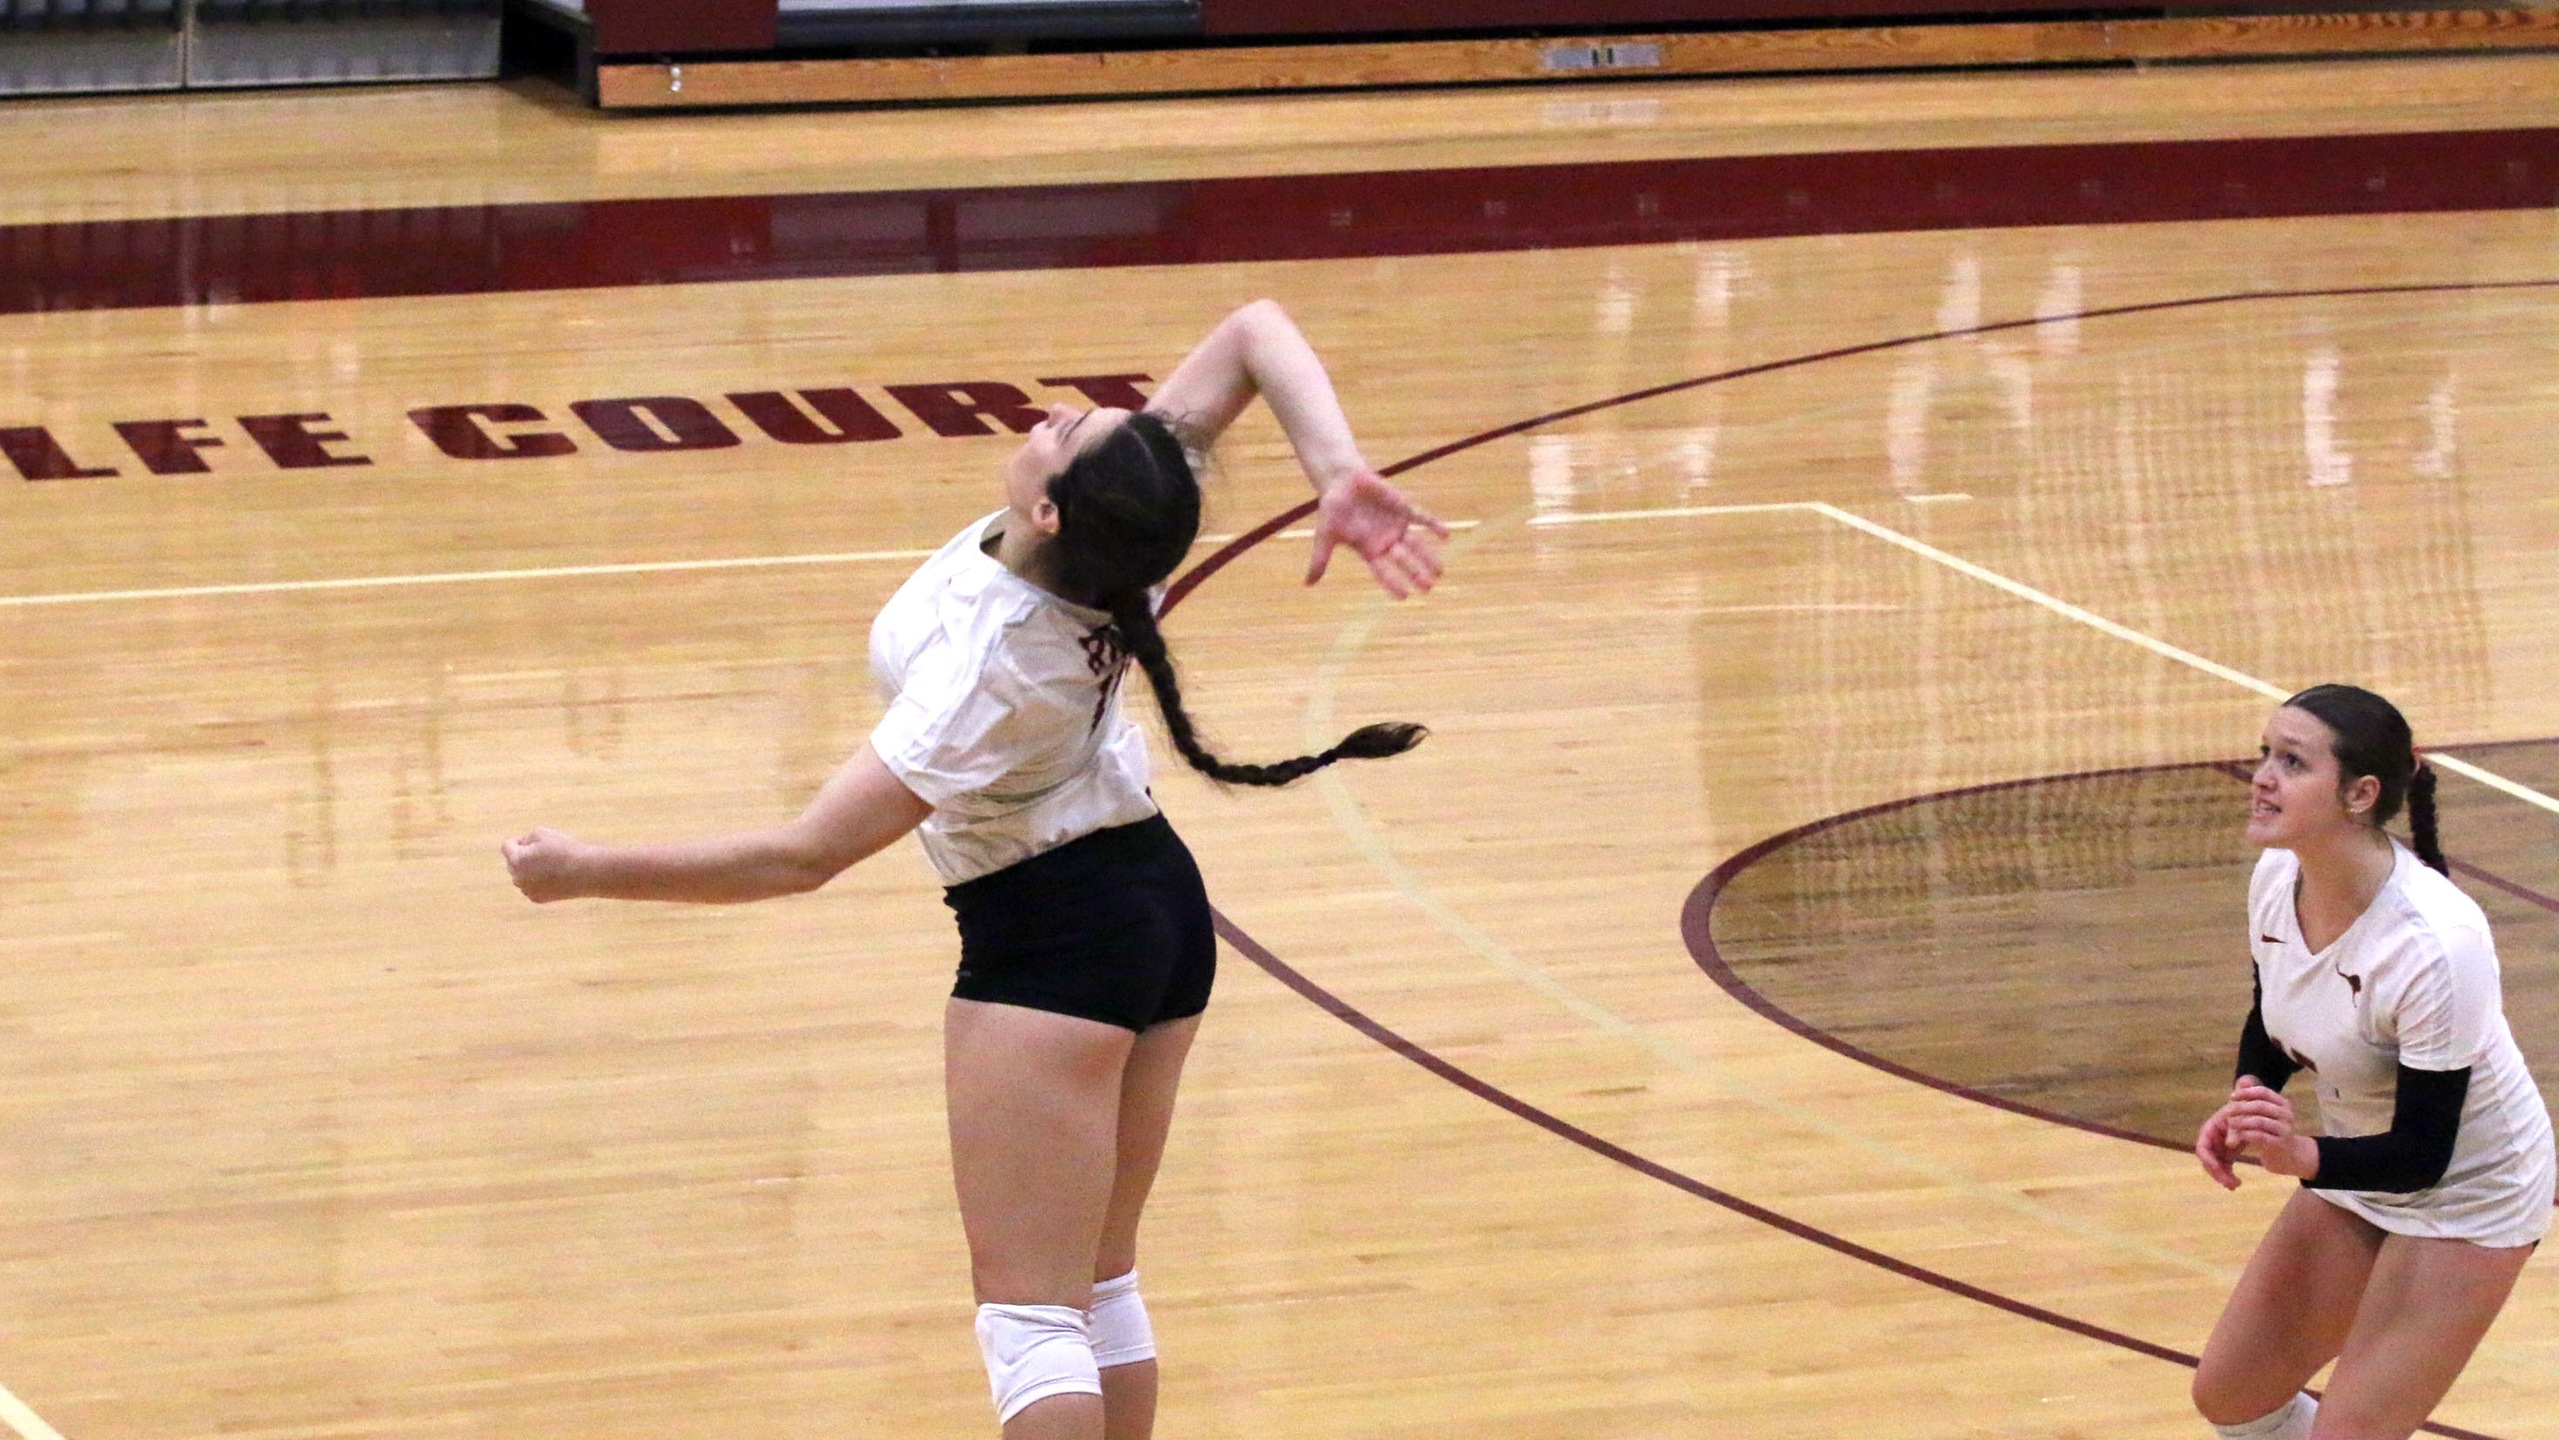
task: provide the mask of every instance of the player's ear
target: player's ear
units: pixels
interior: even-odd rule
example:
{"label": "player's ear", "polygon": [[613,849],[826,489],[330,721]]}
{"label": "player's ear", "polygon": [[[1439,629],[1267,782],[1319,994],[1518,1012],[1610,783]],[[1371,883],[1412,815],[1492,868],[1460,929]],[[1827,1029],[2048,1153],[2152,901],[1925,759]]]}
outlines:
{"label": "player's ear", "polygon": [[2377,777],[2367,775],[2356,777],[2341,788],[2340,799],[2349,813],[2359,818],[2369,815],[2380,797],[2381,785]]}

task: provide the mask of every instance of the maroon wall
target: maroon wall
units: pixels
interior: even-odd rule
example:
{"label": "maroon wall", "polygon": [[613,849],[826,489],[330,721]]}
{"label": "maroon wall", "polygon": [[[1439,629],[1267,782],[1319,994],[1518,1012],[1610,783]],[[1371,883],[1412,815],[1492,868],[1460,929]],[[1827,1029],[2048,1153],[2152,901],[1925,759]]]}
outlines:
{"label": "maroon wall", "polygon": [[587,0],[587,12],[594,29],[594,49],[602,54],[773,49],[778,39],[778,0]]}
{"label": "maroon wall", "polygon": [[2067,0],[1201,0],[1206,33],[1213,36],[1293,35],[1479,29],[1538,29],[1638,25],[1682,26],[1701,23],[1836,18],[1846,21],[1869,21],[1878,17],[2006,11],[2061,11],[2087,8]]}

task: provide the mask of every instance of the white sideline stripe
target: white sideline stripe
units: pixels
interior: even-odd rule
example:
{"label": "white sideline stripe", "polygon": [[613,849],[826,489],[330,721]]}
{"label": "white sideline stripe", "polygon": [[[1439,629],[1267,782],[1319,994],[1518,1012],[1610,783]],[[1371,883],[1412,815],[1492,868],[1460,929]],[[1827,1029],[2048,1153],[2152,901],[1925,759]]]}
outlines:
{"label": "white sideline stripe", "polygon": [[0,1386],[0,1421],[4,1421],[24,1440],[64,1440],[63,1436],[49,1425],[4,1386]]}
{"label": "white sideline stripe", "polygon": [[[1770,504],[1674,508],[1548,515],[1530,519],[1532,525],[1798,510],[1807,511],[1855,529],[2113,637],[2279,702],[2289,696],[2290,691],[2156,638],[1942,550],[1876,522],[1824,502],[1787,502]],[[2427,762],[2554,814],[2559,814],[2559,799],[2450,755],[2429,751]]]}
{"label": "white sideline stripe", "polygon": [[[1315,533],[1312,528],[1295,528],[1278,532],[1273,538],[1286,540],[1311,539]],[[1450,531],[1459,532],[1471,530],[1483,523],[1479,520],[1462,519],[1442,522]],[[1230,535],[1202,536],[1195,544],[1223,543],[1238,537]]]}
{"label": "white sideline stripe", "polygon": [[[2157,639],[1834,506],[1816,502],[1811,508],[1823,515],[2106,633],[2279,701],[2292,692]],[[2427,762],[2558,815],[2559,799],[2450,755],[2429,752]]]}
{"label": "white sideline stripe", "polygon": [[[0,596],[0,608],[8,608],[479,583],[604,576],[719,571],[790,566],[849,564],[923,560],[938,552],[933,549],[898,549],[587,565],[262,582]],[[1199,535],[1193,547],[1227,543],[1239,537],[1232,534]],[[1481,522],[1465,520],[1447,522],[1452,530],[1470,529]],[[1280,538],[1311,538],[1312,530],[1283,531]]]}
{"label": "white sideline stripe", "polygon": [[1531,517],[1527,522],[1530,526],[1549,526],[1639,519],[1676,518],[1736,514],[1777,513],[1818,509],[1818,502],[1773,502],[1769,503],[1677,507],[1656,509],[1581,512],[1552,512]]}
{"label": "white sideline stripe", "polygon": [[2559,801],[2543,793],[2455,757],[2429,750],[2424,757],[2427,764],[2452,772],[2554,813],[2559,813]]}
{"label": "white sideline stripe", "polygon": [[481,583],[559,578],[725,570],[802,565],[844,564],[930,558],[933,550],[883,550],[697,560],[622,563],[480,571],[244,583],[104,591],[63,592],[0,597],[0,607],[22,607],[437,585]]}
{"label": "white sideline stripe", "polygon": [[1826,503],[1814,502],[1808,507],[1816,513],[1927,558],[1967,576],[2105,633],[2278,701],[2290,696],[2290,691],[2145,634],[1865,518]]}

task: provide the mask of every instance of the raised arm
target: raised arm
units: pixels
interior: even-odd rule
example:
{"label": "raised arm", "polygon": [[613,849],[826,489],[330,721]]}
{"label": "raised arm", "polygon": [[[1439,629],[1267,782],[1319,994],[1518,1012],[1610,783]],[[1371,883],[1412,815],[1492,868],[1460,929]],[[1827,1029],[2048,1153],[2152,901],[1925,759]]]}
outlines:
{"label": "raised arm", "polygon": [[1269,404],[1319,499],[1308,584],[1322,578],[1334,546],[1348,543],[1364,557],[1382,586],[1398,598],[1429,589],[1442,569],[1429,536],[1446,537],[1448,527],[1413,504],[1375,472],[1363,456],[1322,363],[1293,321],[1275,301],[1257,300],[1227,315],[1174,370],[1147,405],[1149,411],[1187,421],[1207,442],[1222,434],[1257,394]]}
{"label": "raised arm", "polygon": [[709,903],[738,903],[815,890],[853,864],[878,852],[919,825],[932,808],[896,779],[867,744],[831,776],[799,817],[774,828],[704,840],[626,847],[592,845],[551,829],[538,829],[501,847],[515,885],[537,904],[578,897]]}
{"label": "raised arm", "polygon": [[1149,402],[1147,410],[1185,420],[1209,442],[1221,435],[1257,395],[1266,399],[1318,493],[1357,471],[1368,468],[1320,359],[1286,312],[1272,299],[1253,301],[1227,315],[1180,363]]}

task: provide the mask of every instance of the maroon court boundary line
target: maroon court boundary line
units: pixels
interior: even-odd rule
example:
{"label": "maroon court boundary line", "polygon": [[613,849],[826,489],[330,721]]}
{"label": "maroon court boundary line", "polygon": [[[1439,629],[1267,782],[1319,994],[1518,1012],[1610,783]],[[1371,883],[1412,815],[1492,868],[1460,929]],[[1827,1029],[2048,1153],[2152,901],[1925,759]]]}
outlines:
{"label": "maroon court boundary line", "polygon": [[605,289],[657,285],[1380,258],[2002,228],[2544,210],[2559,206],[2559,127],[1851,151],[928,189],[615,198],[0,224],[0,314]]}
{"label": "maroon court boundary line", "polygon": [[[1217,933],[1274,979],[1392,1053],[1513,1115],[1614,1163],[1787,1234],[1949,1294],[2109,1345],[2192,1368],[2200,1357],[1971,1284],[1865,1246],[1712,1186],[1612,1142],[1508,1093],[1397,1033],[1280,960],[1220,910],[1212,910]],[[2559,278],[2496,282],[2458,282],[2240,292],[2143,303],[1934,331],[1792,357],[1632,391],[1487,430],[1402,459],[1379,472],[1390,477],[1540,426],[1661,396],[1834,359],[2065,320],[2086,320],[2252,301],[2559,288]],[[1167,614],[1196,588],[1245,552],[1314,512],[1314,502],[1307,500],[1240,534],[1174,580],[1159,608]],[[2453,1440],[2499,1440],[2491,1435],[2430,1419],[2420,1429]],[[2093,1126],[2088,1127],[2155,1146],[2155,1139]],[[1925,795],[1873,809],[1925,802]],[[2003,786],[2041,783],[2054,777],[2037,777]],[[1783,839],[1752,847],[1761,855]],[[2128,767],[2132,773],[2175,767]]]}
{"label": "maroon court boundary line", "polygon": [[[2006,1296],[1859,1244],[1696,1179],[1603,1138],[1503,1090],[1395,1032],[1283,962],[1220,911],[1214,913],[1218,934],[1284,985],[1381,1046],[1476,1097],[1561,1138],[1666,1185],[1802,1239],[1889,1272],[2016,1315],[2155,1358],[2192,1367],[2199,1363],[2196,1356]],[[2478,1440],[2471,1432],[2447,1429],[2441,1433]]]}

